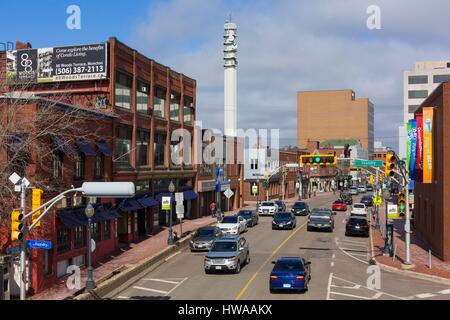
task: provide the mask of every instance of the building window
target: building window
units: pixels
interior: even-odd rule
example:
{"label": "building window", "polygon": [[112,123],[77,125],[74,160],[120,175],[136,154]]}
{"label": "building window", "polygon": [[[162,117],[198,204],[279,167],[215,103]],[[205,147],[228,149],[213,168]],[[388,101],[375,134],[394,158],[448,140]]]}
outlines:
{"label": "building window", "polygon": [[132,79],[131,77],[120,72],[116,73],[115,96],[115,102],[116,106],[127,109],[131,109],[131,95]]}
{"label": "building window", "polygon": [[156,117],[165,118],[165,107],[166,93],[166,89],[161,88],[159,87],[155,87],[154,90],[154,102],[153,100],[154,106],[154,114]]}
{"label": "building window", "polygon": [[179,121],[179,112],[180,100],[180,96],[181,95],[173,93],[175,94],[171,94],[170,105],[170,120]]}
{"label": "building window", "polygon": [[410,113],[414,113],[415,111],[419,106],[420,105],[408,105],[408,112]]}
{"label": "building window", "polygon": [[131,141],[132,137],[132,128],[128,126],[116,126],[115,147],[115,152],[116,152],[114,161],[120,166],[129,166],[130,164]]}
{"label": "building window", "polygon": [[103,239],[105,240],[109,240],[111,237],[111,221],[105,221],[103,224]]}
{"label": "building window", "polygon": [[149,165],[149,160],[148,162],[149,156],[150,132],[148,130],[138,129],[137,132],[137,165],[140,166],[145,166]]}
{"label": "building window", "polygon": [[164,133],[156,133],[154,139],[154,165],[157,166],[163,166],[164,164],[165,153],[166,139],[166,134]]}
{"label": "building window", "polygon": [[85,175],[85,157],[84,153],[80,152],[79,152],[74,155],[75,174],[74,177],[77,181],[78,180],[84,179]]}
{"label": "building window", "polygon": [[63,156],[64,157],[63,153],[61,151],[57,150],[52,154],[51,169],[51,176],[53,179],[57,179],[62,178]]}
{"label": "building window", "polygon": [[256,159],[252,159],[251,158],[250,163],[251,170],[258,170],[258,160]]}
{"label": "building window", "polygon": [[436,83],[440,83],[448,81],[450,81],[450,74],[446,74],[448,75],[434,75],[433,78],[433,82]]}
{"label": "building window", "polygon": [[76,249],[84,247],[86,244],[86,234],[84,226],[76,226],[74,230],[75,234],[74,245]]}
{"label": "building window", "polygon": [[410,90],[412,91],[408,91],[408,98],[411,99],[422,99],[428,97],[428,90]]}
{"label": "building window", "polygon": [[428,76],[426,75],[416,75],[414,76],[408,76],[408,84],[427,84],[428,82]]}
{"label": "building window", "polygon": [[70,229],[64,226],[60,226],[57,231],[57,252],[59,253],[66,252],[70,250]]}
{"label": "building window", "polygon": [[191,124],[193,119],[193,105],[192,98],[188,97],[185,97],[184,101],[184,105],[183,109],[184,117],[183,121],[186,123]]}
{"label": "building window", "polygon": [[136,95],[137,97],[137,112],[145,114],[150,114],[149,101],[149,96],[150,86],[147,84],[143,82],[139,81],[138,83]]}
{"label": "building window", "polygon": [[101,238],[100,239],[101,223],[99,222],[92,222],[91,225],[91,237],[94,241],[99,242],[100,242]]}
{"label": "building window", "polygon": [[94,178],[96,179],[100,179],[104,177],[104,157],[103,153],[99,152],[98,151],[95,157],[94,168]]}

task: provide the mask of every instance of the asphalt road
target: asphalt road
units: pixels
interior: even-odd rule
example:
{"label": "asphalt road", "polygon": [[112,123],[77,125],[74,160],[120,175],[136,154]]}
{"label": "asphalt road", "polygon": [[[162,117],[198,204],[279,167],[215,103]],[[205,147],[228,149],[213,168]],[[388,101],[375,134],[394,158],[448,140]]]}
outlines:
{"label": "asphalt road", "polygon": [[[250,243],[251,263],[243,267],[240,274],[205,274],[203,267],[204,253],[192,253],[188,250],[176,254],[155,270],[150,271],[139,280],[114,297],[114,299],[151,299],[216,300],[251,299],[255,300],[268,299],[294,300],[301,299],[367,300],[376,299],[450,299],[450,287],[433,282],[411,278],[400,274],[386,272],[368,264],[371,255],[369,238],[357,237],[348,237],[344,236],[345,220],[349,213],[350,209],[346,212],[338,212],[335,216],[335,228],[333,232],[307,232],[306,227],[307,217],[297,217],[297,227],[293,230],[271,230],[272,217],[260,217],[260,223],[243,234]],[[271,262],[282,256],[301,256],[312,262],[311,269],[312,278],[307,293],[280,293],[270,294],[269,289],[269,275],[273,266]],[[331,207],[331,203],[336,199],[336,195],[328,194],[307,200],[311,207]],[[354,202],[361,197],[354,197]],[[376,278],[378,271],[380,276]]]}

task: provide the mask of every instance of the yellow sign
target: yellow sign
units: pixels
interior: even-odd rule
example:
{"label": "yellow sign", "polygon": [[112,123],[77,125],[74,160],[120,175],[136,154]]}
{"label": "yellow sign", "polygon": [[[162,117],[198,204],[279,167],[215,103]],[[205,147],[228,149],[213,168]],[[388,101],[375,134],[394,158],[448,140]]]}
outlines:
{"label": "yellow sign", "polygon": [[424,107],[423,110],[423,183],[428,183],[426,184],[432,183],[433,177],[432,172],[433,174],[433,112],[433,107]]}
{"label": "yellow sign", "polygon": [[162,206],[162,210],[170,210],[171,208],[171,197],[162,197],[162,203],[161,201]]}
{"label": "yellow sign", "polygon": [[[41,205],[41,199],[43,191],[44,190],[42,190],[38,188],[33,188],[32,191],[32,210],[34,210],[40,207]],[[38,219],[41,214],[41,210],[39,210],[32,215],[32,223],[37,219]],[[41,221],[38,221],[35,226],[38,227],[42,226],[41,225]]]}
{"label": "yellow sign", "polygon": [[373,203],[376,205],[381,205],[382,203],[382,197],[378,196],[376,196],[375,198],[374,196]]}

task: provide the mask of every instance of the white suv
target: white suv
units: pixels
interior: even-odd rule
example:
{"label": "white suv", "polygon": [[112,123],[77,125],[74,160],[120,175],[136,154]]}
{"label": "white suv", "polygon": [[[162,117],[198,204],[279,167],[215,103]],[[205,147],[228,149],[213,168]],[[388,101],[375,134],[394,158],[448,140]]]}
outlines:
{"label": "white suv", "polygon": [[367,213],[365,204],[361,203],[354,203],[352,207],[351,214],[351,215],[358,216],[367,216]]}
{"label": "white suv", "polygon": [[259,207],[258,211],[259,215],[274,215],[279,209],[278,205],[273,201],[265,201],[260,204]]}

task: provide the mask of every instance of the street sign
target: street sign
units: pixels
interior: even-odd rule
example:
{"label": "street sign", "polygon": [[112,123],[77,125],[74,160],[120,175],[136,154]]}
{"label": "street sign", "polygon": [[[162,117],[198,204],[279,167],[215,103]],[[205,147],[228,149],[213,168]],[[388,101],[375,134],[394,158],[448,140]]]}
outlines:
{"label": "street sign", "polygon": [[28,247],[35,249],[43,249],[48,250],[52,249],[52,243],[51,241],[39,240],[28,240],[27,243]]}
{"label": "street sign", "polygon": [[162,205],[161,209],[164,210],[170,210],[171,208],[171,197],[169,197],[163,196],[162,199],[161,205]]}
{"label": "street sign", "polygon": [[259,185],[256,184],[252,185],[252,195],[256,196],[257,194],[258,196],[258,186]]}
{"label": "street sign", "polygon": [[369,167],[367,166],[374,167],[382,167],[383,165],[383,161],[381,160],[363,160],[358,159],[354,160],[354,166],[357,167]]}
{"label": "street sign", "polygon": [[176,210],[177,218],[180,219],[184,218],[184,208],[183,204],[177,204],[176,206]]}
{"label": "street sign", "polygon": [[382,197],[378,196],[375,196],[373,200],[373,203],[376,205],[381,205],[382,203]]}
{"label": "street sign", "polygon": [[398,206],[395,204],[388,204],[387,208],[388,212],[388,219],[397,219],[399,218],[398,213]]}
{"label": "street sign", "polygon": [[234,194],[232,190],[228,188],[224,193],[224,194],[228,199],[232,197]]}
{"label": "street sign", "polygon": [[284,166],[287,168],[299,168],[299,164],[295,163],[288,163]]}
{"label": "street sign", "polygon": [[182,204],[184,200],[184,196],[183,192],[178,192],[176,193],[175,194],[175,200],[177,203],[181,203]]}

